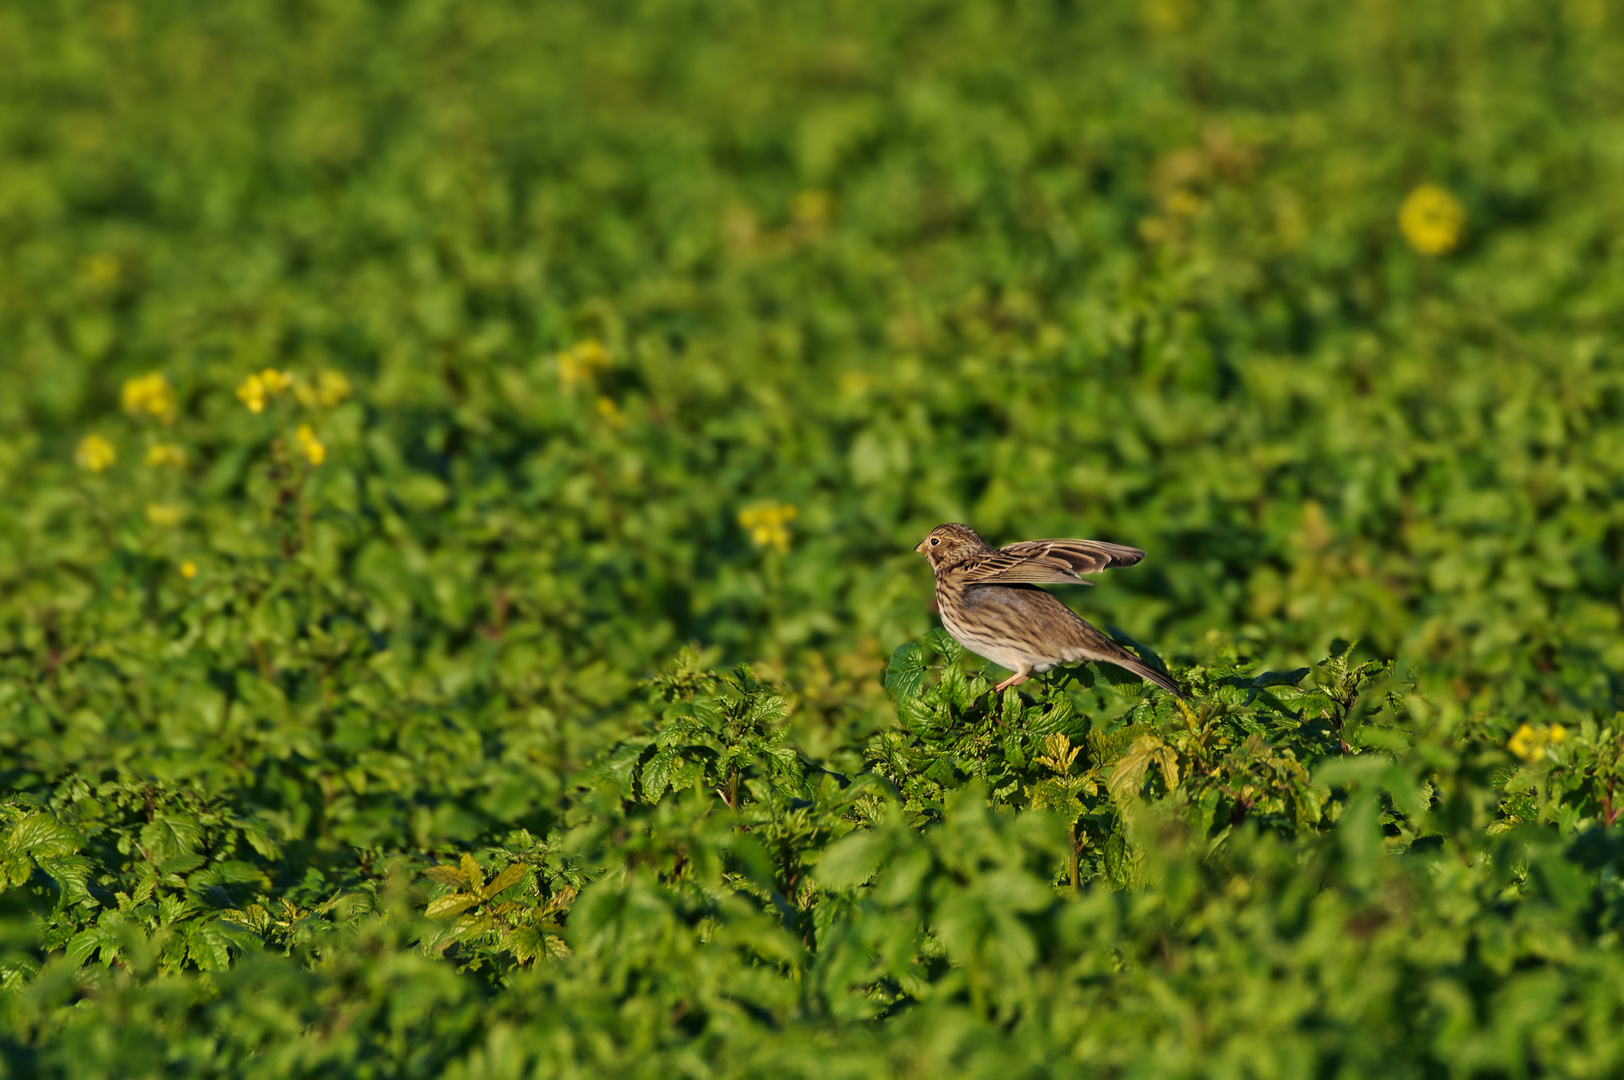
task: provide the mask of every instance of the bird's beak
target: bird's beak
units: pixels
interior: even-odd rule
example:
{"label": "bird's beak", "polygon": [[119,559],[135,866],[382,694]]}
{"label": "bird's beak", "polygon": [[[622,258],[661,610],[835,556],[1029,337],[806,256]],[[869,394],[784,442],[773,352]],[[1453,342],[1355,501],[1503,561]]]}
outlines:
{"label": "bird's beak", "polygon": [[926,540],[922,540],[919,544],[917,544],[913,550],[917,553],[925,554]]}

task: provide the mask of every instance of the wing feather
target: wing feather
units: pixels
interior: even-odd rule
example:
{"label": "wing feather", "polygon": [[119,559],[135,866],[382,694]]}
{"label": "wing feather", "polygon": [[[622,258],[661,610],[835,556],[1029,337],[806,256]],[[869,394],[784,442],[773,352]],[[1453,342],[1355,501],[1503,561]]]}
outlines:
{"label": "wing feather", "polygon": [[1047,539],[1009,544],[964,568],[966,584],[1020,583],[1089,584],[1079,575],[1136,564],[1146,556],[1140,549],[1103,542],[1074,539]]}

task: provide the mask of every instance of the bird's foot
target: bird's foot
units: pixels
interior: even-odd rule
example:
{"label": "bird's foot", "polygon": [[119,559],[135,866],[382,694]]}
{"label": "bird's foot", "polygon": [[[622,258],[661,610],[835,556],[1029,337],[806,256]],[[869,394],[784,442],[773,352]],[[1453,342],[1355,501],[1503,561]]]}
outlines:
{"label": "bird's foot", "polygon": [[1029,679],[1031,674],[1030,672],[1018,672],[997,685],[993,689],[993,693],[1000,693],[1009,687],[1017,685]]}

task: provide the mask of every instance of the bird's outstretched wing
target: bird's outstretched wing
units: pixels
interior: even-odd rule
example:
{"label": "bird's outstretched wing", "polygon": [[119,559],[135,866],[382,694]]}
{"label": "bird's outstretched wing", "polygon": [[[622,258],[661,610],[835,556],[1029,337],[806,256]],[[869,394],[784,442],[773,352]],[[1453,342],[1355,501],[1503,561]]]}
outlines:
{"label": "bird's outstretched wing", "polygon": [[1079,575],[1134,564],[1144,559],[1145,553],[1139,549],[1104,542],[1074,539],[1044,539],[1010,544],[977,560],[964,568],[965,583],[969,585],[984,584],[1046,583],[1057,584],[1092,584]]}

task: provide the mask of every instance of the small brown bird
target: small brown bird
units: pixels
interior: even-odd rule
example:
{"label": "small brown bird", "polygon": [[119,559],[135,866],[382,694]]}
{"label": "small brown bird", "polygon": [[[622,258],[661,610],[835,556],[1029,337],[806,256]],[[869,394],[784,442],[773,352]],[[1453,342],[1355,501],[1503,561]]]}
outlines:
{"label": "small brown bird", "polygon": [[1166,675],[1135,658],[1040,587],[1038,583],[1091,584],[1079,575],[1140,562],[1146,553],[1136,548],[1089,540],[1053,539],[1019,542],[994,550],[973,529],[959,523],[940,524],[914,549],[926,556],[934,571],[940,616],[947,631],[969,650],[1015,673],[994,688],[996,693],[1027,680],[1033,672],[1046,672],[1062,662],[1087,660],[1115,664],[1184,699],[1184,691]]}

